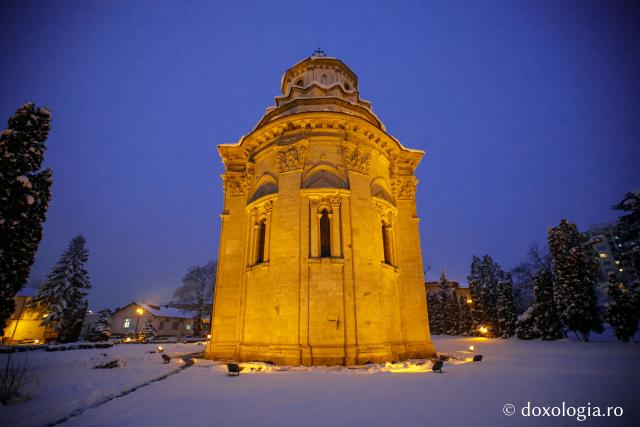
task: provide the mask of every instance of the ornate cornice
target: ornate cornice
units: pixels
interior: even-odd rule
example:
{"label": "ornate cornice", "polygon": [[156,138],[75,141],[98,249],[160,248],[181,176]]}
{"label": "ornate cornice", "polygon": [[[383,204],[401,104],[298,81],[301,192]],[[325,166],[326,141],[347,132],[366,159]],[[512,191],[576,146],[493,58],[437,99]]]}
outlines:
{"label": "ornate cornice", "polygon": [[319,134],[330,135],[351,141],[356,141],[370,145],[376,148],[387,157],[392,165],[399,173],[403,172],[412,173],[425,153],[420,150],[408,149],[402,146],[400,142],[385,132],[365,120],[349,114],[337,112],[317,112],[298,113],[276,119],[257,128],[249,134],[241,138],[237,144],[228,144],[218,145],[218,149],[227,167],[249,159],[250,155],[257,153],[268,147],[279,143],[282,138],[288,138],[293,134],[299,134],[301,138],[311,138]]}

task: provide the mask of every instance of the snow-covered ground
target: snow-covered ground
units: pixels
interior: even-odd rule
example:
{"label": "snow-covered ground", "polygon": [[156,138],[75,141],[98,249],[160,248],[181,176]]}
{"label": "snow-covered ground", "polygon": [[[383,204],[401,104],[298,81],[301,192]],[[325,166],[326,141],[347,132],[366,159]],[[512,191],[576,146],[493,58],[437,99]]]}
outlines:
{"label": "snow-covered ground", "polygon": [[[444,374],[430,372],[428,364],[389,367],[379,366],[358,369],[336,368],[301,368],[244,374],[237,377],[227,377],[225,368],[210,361],[199,360],[192,366],[177,374],[94,408],[64,422],[63,426],[300,426],[411,426],[434,425],[466,426],[513,425],[578,425],[578,414],[599,411],[606,413],[608,406],[622,408],[622,417],[587,418],[588,425],[637,425],[640,418],[640,345],[636,343],[625,344],[614,341],[608,336],[596,336],[590,344],[568,340],[549,342],[435,336],[434,341],[438,352],[452,354],[456,359],[444,365]],[[31,400],[0,408],[1,425],[22,426],[44,425],[100,400],[179,367],[178,358],[169,365],[161,364],[158,354],[148,354],[153,345],[121,345],[102,352],[119,355],[127,361],[127,367],[104,370],[91,369],[92,359],[100,350],[80,350],[63,353],[29,353],[38,382],[29,385]],[[193,344],[165,345],[170,354],[185,354],[199,351],[203,347]],[[564,402],[566,413],[575,415],[562,417],[524,417],[522,411],[529,401],[530,414],[561,411]],[[482,362],[468,362],[470,345],[475,345],[475,353],[485,355]],[[506,404],[514,404],[515,415],[507,416],[502,412]]]}

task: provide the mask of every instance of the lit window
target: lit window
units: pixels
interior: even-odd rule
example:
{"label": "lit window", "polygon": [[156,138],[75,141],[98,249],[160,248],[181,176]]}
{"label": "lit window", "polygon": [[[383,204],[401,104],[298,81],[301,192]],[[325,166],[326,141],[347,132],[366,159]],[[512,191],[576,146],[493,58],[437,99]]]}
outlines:
{"label": "lit window", "polygon": [[185,330],[190,330],[192,329],[192,325],[189,323],[187,323],[185,327],[187,329]]}
{"label": "lit window", "polygon": [[128,328],[130,327],[131,319],[129,318],[125,318],[124,323],[124,328]]}
{"label": "lit window", "polygon": [[600,254],[599,252],[599,257],[602,258],[607,258],[608,256],[608,254],[603,252],[601,252]]}
{"label": "lit window", "polygon": [[620,267],[619,272],[623,272],[624,271],[622,267],[621,269]]}
{"label": "lit window", "polygon": [[620,263],[619,259],[618,261],[617,259],[615,262],[616,265],[619,265]]}

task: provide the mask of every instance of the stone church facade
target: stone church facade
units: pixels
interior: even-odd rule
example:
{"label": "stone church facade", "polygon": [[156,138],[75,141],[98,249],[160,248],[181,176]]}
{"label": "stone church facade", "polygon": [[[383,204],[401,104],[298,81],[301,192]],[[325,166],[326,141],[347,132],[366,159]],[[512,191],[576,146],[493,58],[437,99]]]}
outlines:
{"label": "stone church facade", "polygon": [[338,59],[315,54],[290,68],[282,78],[282,91],[253,131],[234,144],[217,146],[226,170],[223,175],[224,201],[211,341],[206,353],[210,358],[243,361],[268,361],[291,365],[342,365],[430,357],[435,355],[429,332],[415,196],[417,181],[414,172],[424,152],[405,148],[388,133],[368,102],[360,99],[357,76]]}

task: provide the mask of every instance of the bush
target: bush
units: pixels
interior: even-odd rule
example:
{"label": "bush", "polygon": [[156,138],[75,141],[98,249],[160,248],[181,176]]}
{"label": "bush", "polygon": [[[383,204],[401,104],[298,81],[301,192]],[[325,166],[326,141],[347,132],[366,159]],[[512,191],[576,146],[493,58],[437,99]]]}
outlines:
{"label": "bush", "polygon": [[20,397],[20,390],[28,383],[30,379],[28,375],[29,369],[29,363],[27,358],[21,358],[16,360],[9,354],[6,359],[5,365],[0,373],[0,403],[5,404],[9,403],[12,399]]}

